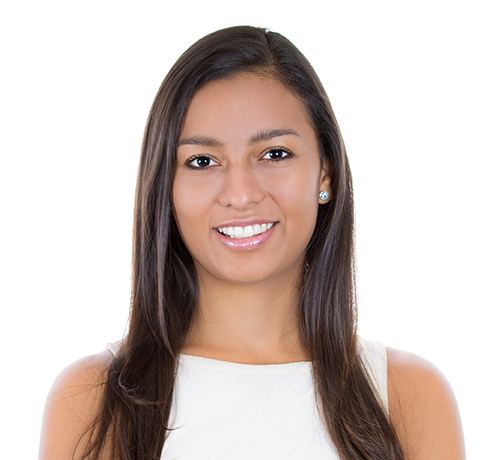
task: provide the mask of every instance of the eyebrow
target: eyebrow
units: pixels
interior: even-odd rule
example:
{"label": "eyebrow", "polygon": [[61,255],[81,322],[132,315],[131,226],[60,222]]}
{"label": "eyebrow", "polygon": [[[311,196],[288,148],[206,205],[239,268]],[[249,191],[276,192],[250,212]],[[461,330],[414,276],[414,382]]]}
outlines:
{"label": "eyebrow", "polygon": [[[251,145],[277,137],[285,135],[295,135],[300,137],[300,134],[292,129],[284,128],[282,129],[270,129],[262,130],[251,136],[248,141],[248,144]],[[178,148],[182,145],[198,145],[210,147],[223,147],[224,143],[214,138],[206,136],[196,135],[188,138],[181,139],[178,143]]]}

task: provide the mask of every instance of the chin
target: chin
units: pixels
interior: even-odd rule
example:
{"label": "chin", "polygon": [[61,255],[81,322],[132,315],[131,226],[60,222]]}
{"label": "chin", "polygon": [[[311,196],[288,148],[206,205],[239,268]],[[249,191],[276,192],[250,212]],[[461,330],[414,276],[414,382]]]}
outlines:
{"label": "chin", "polygon": [[247,274],[239,273],[236,277],[234,273],[222,274],[221,278],[225,281],[230,283],[237,284],[252,284],[260,282],[265,282],[272,278],[272,273],[266,274],[261,271],[256,273],[249,273]]}

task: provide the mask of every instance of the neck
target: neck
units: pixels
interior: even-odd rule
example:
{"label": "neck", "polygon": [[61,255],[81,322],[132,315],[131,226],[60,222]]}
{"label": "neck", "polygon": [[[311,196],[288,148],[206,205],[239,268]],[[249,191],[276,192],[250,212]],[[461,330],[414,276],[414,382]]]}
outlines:
{"label": "neck", "polygon": [[308,354],[301,342],[298,324],[298,270],[254,283],[236,283],[214,278],[205,272],[199,271],[200,294],[184,351],[209,353],[215,357],[236,356],[251,360],[280,360],[284,359],[301,360],[308,359]]}

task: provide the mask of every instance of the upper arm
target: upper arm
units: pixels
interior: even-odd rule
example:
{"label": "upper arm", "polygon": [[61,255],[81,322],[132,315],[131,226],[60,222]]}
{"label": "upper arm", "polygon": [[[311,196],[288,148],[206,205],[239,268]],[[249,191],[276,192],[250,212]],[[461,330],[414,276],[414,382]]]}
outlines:
{"label": "upper arm", "polygon": [[433,364],[421,357],[412,353],[386,347],[388,370],[388,393],[390,417],[400,439],[407,460],[465,460],[465,448],[458,406],[450,384],[442,373]]}
{"label": "upper arm", "polygon": [[[104,381],[107,368],[112,358],[108,351],[84,357],[64,368],[56,378],[49,392],[45,405],[40,441],[39,460],[70,460],[75,450],[75,459],[80,457],[87,440],[85,436],[79,443],[80,438],[96,415],[102,394],[103,387],[100,383]],[[78,443],[78,448],[74,450]]]}

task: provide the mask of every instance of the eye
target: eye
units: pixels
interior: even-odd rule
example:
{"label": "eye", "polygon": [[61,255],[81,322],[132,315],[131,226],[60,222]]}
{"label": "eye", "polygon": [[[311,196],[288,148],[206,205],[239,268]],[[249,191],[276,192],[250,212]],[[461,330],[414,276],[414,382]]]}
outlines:
{"label": "eye", "polygon": [[[264,155],[272,154],[273,158],[268,158],[269,161],[280,161],[284,159],[292,157],[293,155],[290,151],[282,147],[276,147],[266,151],[268,152]],[[282,156],[283,152],[286,153],[286,156]]]}
{"label": "eye", "polygon": [[[211,166],[209,161],[216,161],[206,155],[195,155],[187,159],[185,163],[190,169],[207,169]],[[278,162],[291,157],[295,155],[287,149],[282,147],[276,147],[267,151],[264,157],[267,155],[271,155],[271,158],[264,158],[265,160],[274,162]],[[282,156],[284,152],[286,155]]]}
{"label": "eye", "polygon": [[[186,164],[189,168],[194,169],[207,169],[208,166],[210,161],[214,161],[209,157],[205,155],[197,155],[190,157],[186,162]],[[196,161],[197,166],[192,165],[191,163],[193,162]]]}

